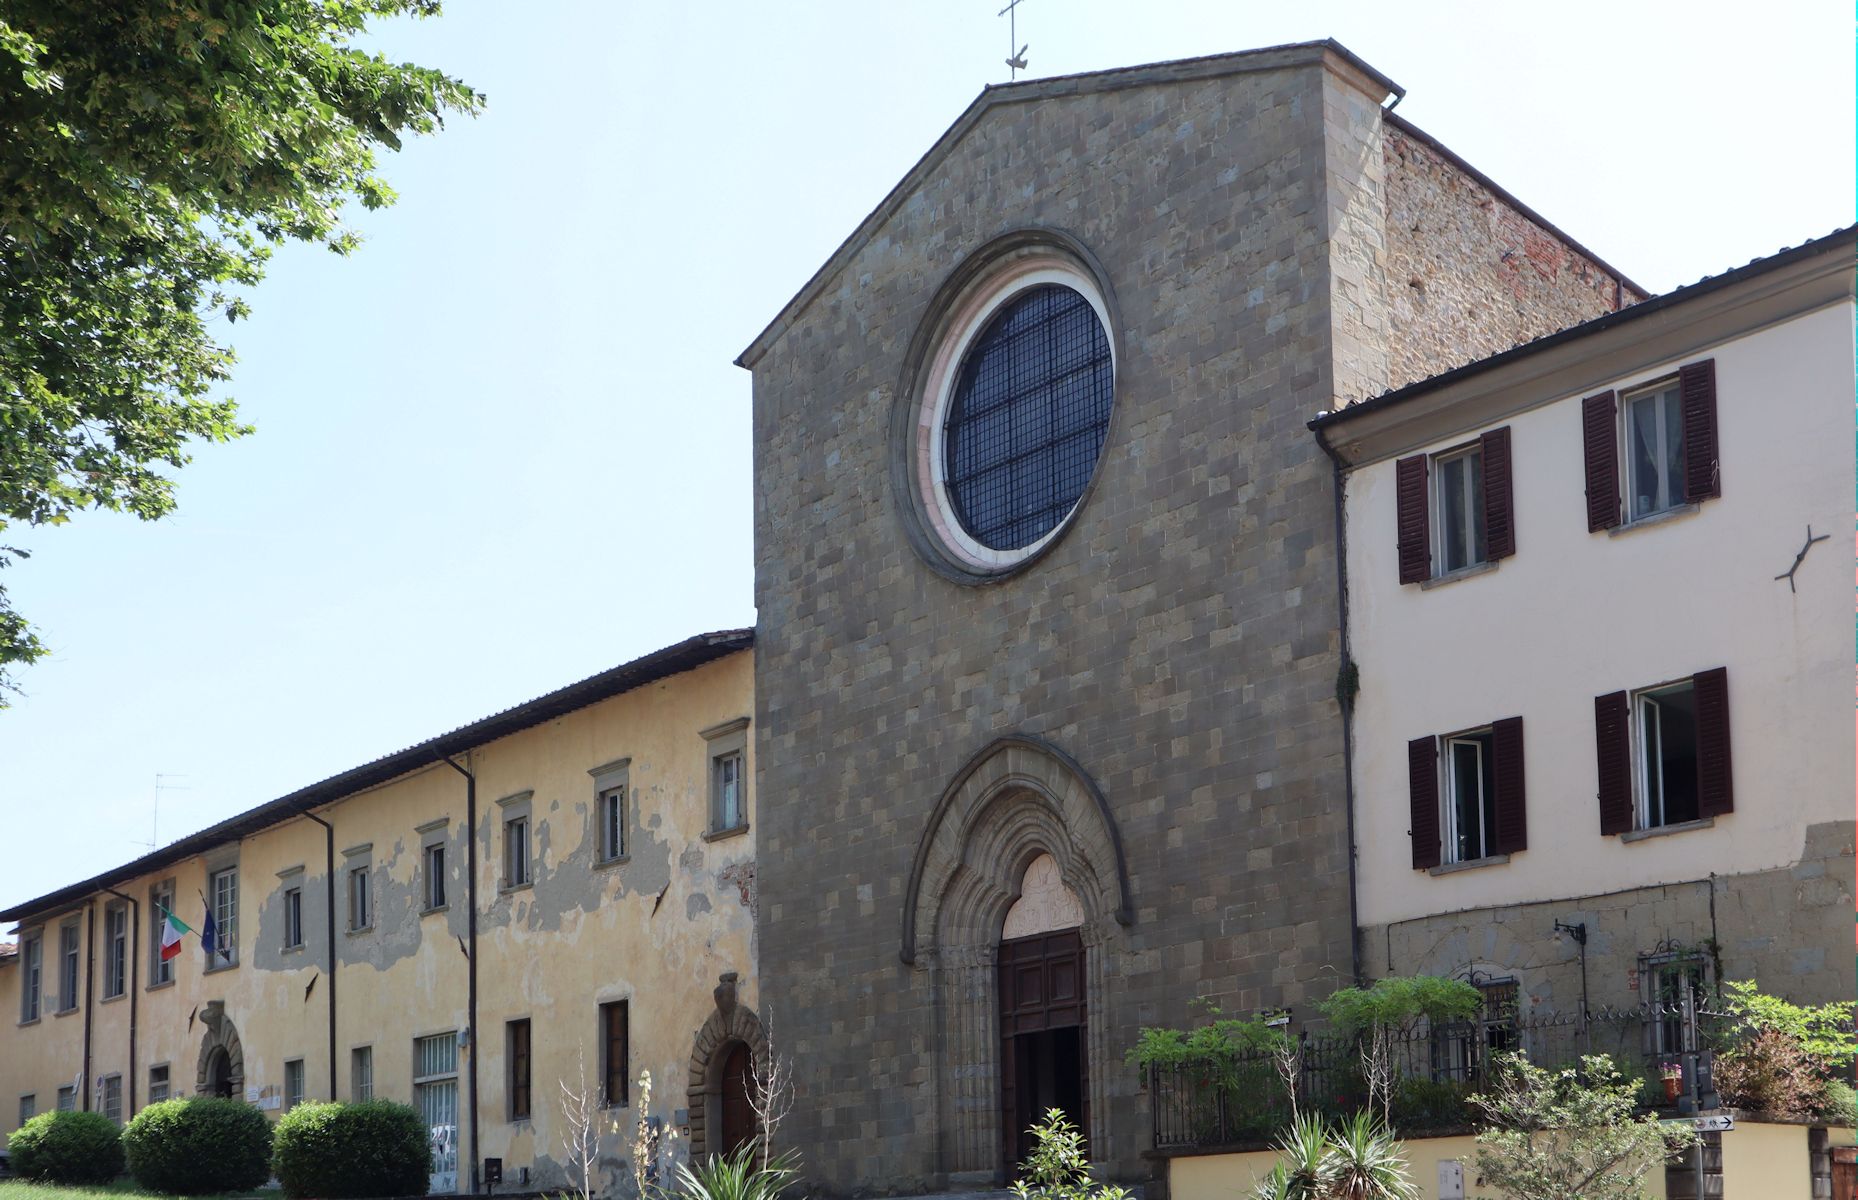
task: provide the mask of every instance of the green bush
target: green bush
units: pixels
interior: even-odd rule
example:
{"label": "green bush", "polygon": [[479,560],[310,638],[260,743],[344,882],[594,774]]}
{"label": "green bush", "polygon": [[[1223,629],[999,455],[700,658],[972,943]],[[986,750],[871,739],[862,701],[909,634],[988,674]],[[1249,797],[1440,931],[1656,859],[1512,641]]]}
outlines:
{"label": "green bush", "polygon": [[263,1114],[249,1104],[229,1099],[198,1097],[153,1103],[137,1114],[124,1131],[122,1140],[129,1170],[139,1184],[148,1190],[173,1194],[194,1195],[249,1190],[264,1184],[270,1176],[271,1128]]}
{"label": "green bush", "polygon": [[55,1110],[36,1115],[10,1136],[8,1146],[11,1169],[25,1178],[49,1182],[81,1184],[110,1182],[123,1172],[123,1151],[120,1133],[115,1123],[101,1113]]}
{"label": "green bush", "polygon": [[412,1106],[379,1100],[353,1104],[308,1102],[293,1107],[278,1123],[272,1166],[287,1196],[342,1200],[351,1198],[424,1195],[428,1189],[430,1156],[427,1129]]}

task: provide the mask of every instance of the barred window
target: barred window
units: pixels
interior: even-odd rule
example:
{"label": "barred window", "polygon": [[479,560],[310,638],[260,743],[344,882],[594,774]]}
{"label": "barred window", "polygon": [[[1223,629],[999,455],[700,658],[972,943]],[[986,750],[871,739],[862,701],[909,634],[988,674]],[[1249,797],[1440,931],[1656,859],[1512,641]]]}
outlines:
{"label": "barred window", "polygon": [[990,550],[1009,551],[1031,546],[1056,528],[1075,507],[1091,477],[1107,431],[1113,392],[1112,354],[1107,335],[1090,301],[1076,290],[1059,284],[1043,284],[1024,290],[1003,305],[968,349],[959,373],[944,428],[944,483],[958,522],[969,536]]}

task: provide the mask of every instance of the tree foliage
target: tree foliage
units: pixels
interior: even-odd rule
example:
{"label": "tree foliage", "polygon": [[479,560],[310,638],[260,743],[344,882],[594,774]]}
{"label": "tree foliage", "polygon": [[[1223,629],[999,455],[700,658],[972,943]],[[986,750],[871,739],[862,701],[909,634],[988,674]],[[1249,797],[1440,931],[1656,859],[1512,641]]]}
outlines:
{"label": "tree foliage", "polygon": [[1043,1120],[1028,1128],[1034,1143],[1010,1189],[1016,1200],[1128,1200],[1129,1193],[1119,1186],[1098,1184],[1091,1175],[1084,1136],[1069,1120],[1061,1109],[1050,1108]]}
{"label": "tree foliage", "polygon": [[1715,1080],[1726,1102],[1737,1107],[1789,1118],[1810,1119],[1841,1116],[1847,1106],[1844,1091],[1832,1088],[1841,1072],[1849,1069],[1856,1048],[1852,1026],[1854,1002],[1846,1001],[1806,1007],[1760,992],[1753,981],[1728,981],[1723,988],[1731,1023],[1726,1033],[1727,1047],[1718,1055]]}
{"label": "tree foliage", "polygon": [[[475,113],[483,97],[435,69],[391,62],[354,45],[372,19],[438,14],[439,0],[246,0],[237,4],[179,0],[10,0],[0,11],[0,526],[57,524],[92,506],[155,520],[173,508],[173,481],[162,469],[184,465],[191,441],[224,441],[246,433],[231,399],[215,395],[235,360],[219,329],[248,314],[242,290],[258,282],[275,245],[294,238],[347,254],[358,241],[341,217],[348,200],[373,210],[395,198],[376,170],[376,152],[439,127],[446,112]],[[45,651],[0,587],[0,704],[16,667]],[[0,544],[0,567],[25,555]]]}
{"label": "tree foliage", "polygon": [[1637,1112],[1638,1082],[1623,1075],[1607,1055],[1584,1056],[1580,1067],[1550,1071],[1534,1066],[1518,1054],[1505,1060],[1490,1092],[1471,1097],[1490,1124],[1477,1138],[1477,1169],[1488,1185],[1510,1200],[1638,1200],[1643,1195],[1641,1181],[1671,1155],[1693,1144],[1696,1136],[1687,1128],[1660,1125],[1656,1117]]}
{"label": "tree foliage", "polygon": [[1436,1023],[1473,1019],[1482,1007],[1482,995],[1468,982],[1440,977],[1420,975],[1388,977],[1375,981],[1369,988],[1349,987],[1338,990],[1316,1005],[1323,1015],[1343,1033],[1357,1033],[1381,1030],[1396,1031],[1412,1029],[1421,1019]]}

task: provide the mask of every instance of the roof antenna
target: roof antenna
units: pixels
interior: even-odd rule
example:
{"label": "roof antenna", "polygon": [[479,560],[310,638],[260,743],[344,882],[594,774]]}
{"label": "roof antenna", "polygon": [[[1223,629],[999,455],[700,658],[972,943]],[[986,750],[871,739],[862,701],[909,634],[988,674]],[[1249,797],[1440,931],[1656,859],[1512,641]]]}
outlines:
{"label": "roof antenna", "polygon": [[995,15],[1009,15],[1009,45],[1010,57],[1005,60],[1010,69],[1010,78],[1016,79],[1017,71],[1027,68],[1026,53],[1030,43],[1021,44],[1016,52],[1012,52],[1012,45],[1017,42],[1016,21],[1016,8],[1025,0],[1009,0],[1008,5]]}
{"label": "roof antenna", "polygon": [[186,778],[186,774],[164,773],[156,773],[155,780],[151,824],[151,839],[147,844],[151,853],[159,848],[158,822],[159,818],[159,805],[162,792],[168,790],[192,790],[185,785],[178,785],[166,781],[175,779]]}

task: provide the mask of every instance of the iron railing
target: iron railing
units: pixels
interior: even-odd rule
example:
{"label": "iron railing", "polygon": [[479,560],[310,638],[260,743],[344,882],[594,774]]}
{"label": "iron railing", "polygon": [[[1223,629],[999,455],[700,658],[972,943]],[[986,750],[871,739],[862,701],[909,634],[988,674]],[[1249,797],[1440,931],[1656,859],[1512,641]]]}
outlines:
{"label": "iron railing", "polygon": [[[1384,1044],[1392,1076],[1392,1122],[1403,1132],[1461,1129],[1472,1123],[1467,1098],[1487,1085],[1502,1055],[1521,1051],[1538,1066],[1557,1067],[1575,1063],[1585,1054],[1607,1054],[1625,1071],[1643,1070],[1648,1101],[1657,1100],[1663,1064],[1677,1062],[1685,1052],[1705,1048],[1726,1018],[1687,998],[1684,1002],[1575,1013],[1500,1014],[1468,1021],[1420,1025],[1387,1033]],[[1148,1081],[1155,1149],[1170,1150],[1269,1142],[1289,1122],[1289,1094],[1278,1058],[1267,1052],[1240,1053],[1225,1062],[1150,1068]],[[1294,1063],[1300,1109],[1341,1116],[1367,1106],[1369,1090],[1363,1072],[1363,1037],[1301,1034]]]}

